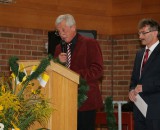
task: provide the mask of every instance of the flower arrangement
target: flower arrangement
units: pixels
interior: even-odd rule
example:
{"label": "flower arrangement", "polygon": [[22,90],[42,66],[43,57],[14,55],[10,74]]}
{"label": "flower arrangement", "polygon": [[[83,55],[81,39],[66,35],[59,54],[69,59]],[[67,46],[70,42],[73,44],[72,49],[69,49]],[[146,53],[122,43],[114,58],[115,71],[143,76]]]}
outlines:
{"label": "flower arrangement", "polygon": [[[35,121],[39,122],[44,127],[50,117],[51,114],[54,110],[51,104],[48,99],[46,99],[42,92],[43,87],[39,84],[38,85],[33,82],[33,81],[38,79],[40,75],[44,73],[48,65],[50,65],[50,61],[56,62],[61,64],[58,59],[53,59],[51,55],[48,55],[48,57],[41,60],[40,64],[36,67],[35,71],[27,75],[25,74],[23,66],[20,70],[20,66],[17,62],[18,58],[14,56],[9,59],[9,64],[12,71],[12,73],[10,77],[8,77],[2,76],[0,80],[0,130],[6,130],[10,129],[19,130],[28,130]],[[87,98],[86,94],[88,90],[88,86],[85,80],[81,78],[80,77],[80,82],[78,92],[78,107],[80,107]],[[48,128],[40,128],[37,130],[43,130]],[[4,125],[3,129],[1,127],[2,123]]]}
{"label": "flower arrangement", "polygon": [[[43,59],[40,64],[37,68],[32,74],[28,75],[26,75],[23,71],[19,69],[19,66],[17,62],[18,58],[12,56],[9,60],[9,64],[11,68],[12,72],[12,76],[8,77],[7,78],[3,76],[0,81],[0,121],[4,126],[4,130],[8,130],[9,128],[13,128],[16,130],[27,130],[35,121],[39,122],[42,126],[45,125],[50,117],[51,113],[53,109],[50,104],[49,99],[46,99],[42,92],[41,93],[42,87],[39,85],[35,85],[32,81],[33,79],[37,79],[39,75],[43,73],[48,65],[51,59],[49,56],[47,59]],[[14,80],[14,85],[13,83]]]}

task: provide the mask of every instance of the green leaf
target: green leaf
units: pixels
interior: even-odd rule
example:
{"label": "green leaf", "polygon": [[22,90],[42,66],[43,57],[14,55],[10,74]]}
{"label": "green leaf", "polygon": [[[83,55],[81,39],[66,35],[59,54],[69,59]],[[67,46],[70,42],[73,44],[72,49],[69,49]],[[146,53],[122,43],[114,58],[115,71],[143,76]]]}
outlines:
{"label": "green leaf", "polygon": [[118,130],[117,123],[116,125],[116,120],[114,114],[113,100],[112,97],[107,97],[105,100],[105,111],[107,116],[106,117],[107,122],[107,126],[109,130]]}

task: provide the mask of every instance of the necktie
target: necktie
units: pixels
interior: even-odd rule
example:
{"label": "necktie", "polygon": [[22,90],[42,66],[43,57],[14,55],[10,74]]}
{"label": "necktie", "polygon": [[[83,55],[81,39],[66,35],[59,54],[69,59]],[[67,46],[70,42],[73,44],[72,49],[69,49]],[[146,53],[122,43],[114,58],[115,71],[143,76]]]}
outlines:
{"label": "necktie", "polygon": [[146,49],[145,54],[143,60],[142,67],[142,71],[143,69],[143,68],[146,63],[148,59],[149,51],[149,49]]}
{"label": "necktie", "polygon": [[68,43],[67,46],[67,60],[66,67],[69,68],[70,68],[71,62],[71,43]]}

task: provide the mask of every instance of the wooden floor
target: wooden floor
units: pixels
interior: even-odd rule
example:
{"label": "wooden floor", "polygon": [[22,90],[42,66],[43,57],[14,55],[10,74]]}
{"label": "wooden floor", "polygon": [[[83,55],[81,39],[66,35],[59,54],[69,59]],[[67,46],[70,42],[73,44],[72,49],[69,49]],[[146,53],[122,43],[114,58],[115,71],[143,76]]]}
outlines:
{"label": "wooden floor", "polygon": [[[133,126],[134,124],[133,117],[133,113],[131,112],[122,112],[122,130],[134,130]],[[106,129],[107,130],[107,127],[106,123],[107,125],[106,117],[106,113],[104,112],[97,112],[96,117],[96,130],[104,130],[105,127]],[[116,118],[117,124],[118,122],[118,112],[114,112]]]}

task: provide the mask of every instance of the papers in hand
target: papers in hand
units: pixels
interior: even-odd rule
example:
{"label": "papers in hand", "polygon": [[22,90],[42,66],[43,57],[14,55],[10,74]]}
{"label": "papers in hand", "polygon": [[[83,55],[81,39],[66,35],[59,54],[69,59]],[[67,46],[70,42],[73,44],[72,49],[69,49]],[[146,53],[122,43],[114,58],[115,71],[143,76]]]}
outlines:
{"label": "papers in hand", "polygon": [[145,118],[146,116],[148,106],[145,101],[141,98],[139,94],[137,94],[136,99],[135,103],[134,101],[135,104],[144,116]]}

